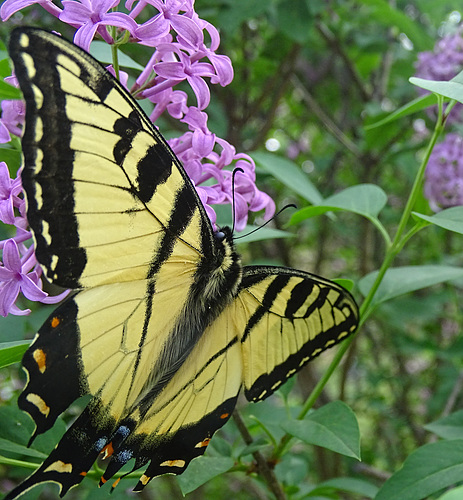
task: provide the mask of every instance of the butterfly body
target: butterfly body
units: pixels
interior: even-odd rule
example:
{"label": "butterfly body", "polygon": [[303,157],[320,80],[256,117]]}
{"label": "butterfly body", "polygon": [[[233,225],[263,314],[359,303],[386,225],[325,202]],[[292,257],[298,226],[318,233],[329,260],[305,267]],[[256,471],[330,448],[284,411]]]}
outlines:
{"label": "butterfly body", "polygon": [[141,490],[155,475],[184,472],[190,461],[204,452],[214,432],[229,419],[241,388],[249,401],[263,400],[314,357],[354,332],[358,322],[358,309],[351,295],[339,285],[308,273],[280,267],[242,266],[228,227],[215,233],[192,183],[167,144],[125,89],[88,54],[59,37],[37,29],[25,28],[13,31],[9,49],[26,103],[26,122],[23,140],[24,169],[22,179],[27,201],[27,216],[34,236],[36,256],[50,282],[76,291],[45,322],[22,360],[29,380],[17,404],[32,416],[37,427],[31,439],[51,428],[59,415],[78,397],[90,393],[91,401],[41,466],[6,498],[12,500],[40,482],[51,481],[58,483],[61,495],[80,482],[100,454],[111,457],[100,483],[106,482],[130,460],[135,459],[134,469],[148,465],[134,490]]}

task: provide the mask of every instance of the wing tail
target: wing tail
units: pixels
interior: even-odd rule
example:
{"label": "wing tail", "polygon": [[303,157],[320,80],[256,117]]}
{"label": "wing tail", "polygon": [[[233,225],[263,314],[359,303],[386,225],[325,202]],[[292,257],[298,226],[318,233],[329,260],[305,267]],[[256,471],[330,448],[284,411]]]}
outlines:
{"label": "wing tail", "polygon": [[99,416],[102,406],[98,399],[94,398],[74,423],[64,435],[56,447],[38,469],[30,476],[7,495],[6,500],[12,500],[20,496],[35,486],[42,483],[51,482],[58,484],[60,490],[59,494],[62,498],[69,490],[81,482],[107,443],[110,435],[114,433],[115,424],[113,419],[107,417],[103,419]]}

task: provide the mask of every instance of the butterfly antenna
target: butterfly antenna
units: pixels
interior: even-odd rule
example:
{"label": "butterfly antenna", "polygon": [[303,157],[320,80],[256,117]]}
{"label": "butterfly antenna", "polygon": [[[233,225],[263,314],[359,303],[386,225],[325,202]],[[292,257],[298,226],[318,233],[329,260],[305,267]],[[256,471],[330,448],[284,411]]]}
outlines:
{"label": "butterfly antenna", "polygon": [[244,173],[243,169],[239,167],[237,167],[233,170],[232,175],[232,230],[231,228],[232,234],[234,234],[235,226],[236,213],[235,206],[235,177],[238,171],[239,172]]}
{"label": "butterfly antenna", "polygon": [[249,232],[249,233],[235,237],[234,240],[248,236],[256,232],[264,227],[269,223],[275,219],[285,210],[289,208],[293,208],[297,209],[297,206],[294,204],[287,204],[275,214],[275,215],[258,227]]}

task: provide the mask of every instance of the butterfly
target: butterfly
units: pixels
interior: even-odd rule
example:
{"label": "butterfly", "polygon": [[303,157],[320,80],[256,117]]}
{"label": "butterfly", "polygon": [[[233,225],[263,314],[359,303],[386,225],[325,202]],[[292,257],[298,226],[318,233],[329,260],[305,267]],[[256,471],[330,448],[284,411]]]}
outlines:
{"label": "butterfly", "polygon": [[214,231],[192,183],[170,147],[127,91],[89,54],[59,36],[34,28],[18,28],[12,32],[9,50],[26,104],[25,128],[22,142],[24,161],[22,180],[27,202],[27,217],[34,237],[36,256],[50,282],[75,291],[47,319],[22,359],[29,378],[17,405],[31,416],[36,426],[30,441],[53,426],[58,416],[77,398],[90,393],[91,400],[40,467],[5,498],[12,500],[37,484],[49,481],[59,484],[61,496],[81,481],[100,454],[111,458],[99,483],[105,483],[133,458],[133,469],[147,467],[134,489],[139,492],[152,478],[166,473],[181,474],[193,458],[203,454],[213,434],[229,420],[241,389],[249,401],[263,401],[313,358],[354,332],[358,323],[358,307],[349,292],[334,282],[302,271],[282,267],[242,266],[229,227]]}

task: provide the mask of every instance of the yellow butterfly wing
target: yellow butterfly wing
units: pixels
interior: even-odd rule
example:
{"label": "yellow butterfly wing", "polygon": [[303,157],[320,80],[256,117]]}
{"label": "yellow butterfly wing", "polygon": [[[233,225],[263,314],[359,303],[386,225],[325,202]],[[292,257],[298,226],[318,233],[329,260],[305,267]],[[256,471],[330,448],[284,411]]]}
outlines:
{"label": "yellow butterfly wing", "polygon": [[241,268],[229,229],[214,234],[198,196],[178,160],[127,92],[91,56],[55,35],[29,28],[13,31],[9,48],[26,102],[26,126],[23,141],[25,167],[22,176],[28,204],[28,217],[36,243],[36,254],[50,281],[78,291],[50,316],[22,360],[30,379],[17,404],[31,415],[37,426],[32,438],[50,428],[59,414],[81,395],[92,394],[92,400],[37,471],[6,497],[12,500],[40,482],[51,481],[59,484],[61,496],[82,480],[100,453],[112,456],[101,482],[105,482],[133,457],[137,468],[149,465],[135,489],[140,491],[152,477],[168,472],[180,474],[193,458],[203,453],[213,433],[229,419],[242,385],[249,400],[263,399],[312,358],[354,331],[359,313],[348,291],[326,280],[294,270],[262,267]]}

